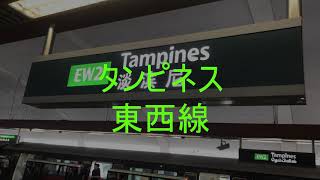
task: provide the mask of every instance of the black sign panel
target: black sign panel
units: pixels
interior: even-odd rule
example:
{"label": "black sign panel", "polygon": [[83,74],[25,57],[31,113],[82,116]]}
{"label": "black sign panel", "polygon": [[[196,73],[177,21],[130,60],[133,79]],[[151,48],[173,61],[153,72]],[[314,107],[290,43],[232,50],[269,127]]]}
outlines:
{"label": "black sign panel", "polygon": [[[192,100],[206,102],[209,106],[211,101],[229,100],[233,105],[287,104],[305,104],[303,61],[302,52],[302,41],[301,26],[290,28],[226,37],[154,47],[121,51],[55,60],[37,62],[33,63],[25,93],[24,103],[39,106],[46,104],[55,105],[59,107],[104,105],[113,102],[141,102],[164,101],[177,102],[181,100]],[[147,91],[146,76],[133,92],[123,92],[124,88],[138,80],[141,72],[148,73],[148,65],[151,65],[153,72],[161,71],[163,60],[169,61],[171,70],[181,68],[184,63],[188,69],[193,69],[190,78],[196,83],[194,87],[187,83],[187,93],[181,93],[181,87],[171,84],[180,75],[167,69],[163,75],[152,78],[152,86],[156,88],[166,88],[166,93],[152,93]],[[118,85],[106,93],[101,92],[108,84],[99,79],[103,69],[103,63],[119,69],[118,76]],[[209,83],[213,72],[200,70],[203,66],[218,67],[216,81],[224,88],[220,93],[215,86],[211,86],[206,92],[201,93],[197,90]],[[124,71],[122,67],[127,67],[134,72],[130,75]],[[238,103],[249,99],[248,103]]]}
{"label": "black sign panel", "polygon": [[278,165],[301,166],[299,167],[314,167],[316,166],[315,161],[315,154],[311,153],[286,152],[280,151],[274,151],[258,150],[240,149],[239,152],[239,160],[242,161],[252,162],[259,163],[264,163]]}

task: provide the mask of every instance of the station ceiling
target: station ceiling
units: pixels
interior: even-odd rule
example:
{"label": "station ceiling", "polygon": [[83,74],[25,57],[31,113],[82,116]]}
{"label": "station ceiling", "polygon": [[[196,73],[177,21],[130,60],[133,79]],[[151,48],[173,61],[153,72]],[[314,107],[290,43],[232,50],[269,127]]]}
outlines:
{"label": "station ceiling", "polygon": [[35,19],[32,19],[24,15],[10,7],[9,4],[16,0],[0,0],[0,44],[2,44],[41,36],[45,35],[50,24],[55,24],[56,32],[62,32],[96,25],[133,18],[168,11],[193,6],[213,2],[219,0],[110,0],[96,4],[63,12],[56,14]]}

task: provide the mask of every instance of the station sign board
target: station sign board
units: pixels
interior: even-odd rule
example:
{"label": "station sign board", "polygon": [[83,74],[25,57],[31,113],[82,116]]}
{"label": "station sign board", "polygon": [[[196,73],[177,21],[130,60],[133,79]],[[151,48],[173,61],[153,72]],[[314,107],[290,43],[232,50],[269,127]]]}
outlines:
{"label": "station sign board", "polygon": [[239,160],[242,161],[259,163],[263,163],[277,165],[287,165],[291,166],[310,167],[314,167],[316,166],[315,159],[315,154],[313,153],[288,152],[280,151],[255,150],[244,149],[240,149],[239,152]]}
{"label": "station sign board", "polygon": [[[225,105],[225,101],[229,105],[262,105],[305,104],[304,74],[303,67],[302,36],[301,19],[257,24],[225,29],[133,43],[123,44],[86,50],[49,55],[41,58],[33,63],[22,103],[44,108],[56,107],[60,108],[85,107],[104,107],[114,103],[131,102],[139,103],[168,102],[178,103],[182,101],[195,102],[201,102],[207,105]],[[186,85],[186,92],[181,92],[181,85],[173,84],[174,80],[181,78],[183,73],[178,73],[172,70],[184,67],[193,70],[189,77],[193,82]],[[107,93],[102,91],[112,82],[107,79],[101,79],[101,75],[106,75],[104,71],[106,67],[117,69],[116,84]],[[205,87],[212,77],[212,71],[204,71],[203,67],[217,67],[215,81],[222,87],[212,86],[204,92],[198,92],[201,88]],[[141,80],[134,90],[125,93],[126,86]],[[148,92],[149,86],[156,88],[166,89],[164,93]],[[151,79],[147,78],[148,72],[162,72],[160,75]],[[166,61],[167,68],[162,67]],[[145,72],[142,77],[141,72]]]}
{"label": "station sign board", "polygon": [[16,144],[17,142],[17,140],[18,136],[16,135],[10,135],[4,134],[0,134],[0,144]]}

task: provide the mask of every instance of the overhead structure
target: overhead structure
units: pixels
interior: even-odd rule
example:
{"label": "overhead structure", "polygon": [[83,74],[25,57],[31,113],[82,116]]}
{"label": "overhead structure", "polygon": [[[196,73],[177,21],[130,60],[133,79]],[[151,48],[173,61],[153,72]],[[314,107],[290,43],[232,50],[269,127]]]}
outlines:
{"label": "overhead structure", "polygon": [[168,0],[49,0],[2,0],[0,3],[0,44],[2,44],[46,35],[48,29],[52,24],[56,24],[55,32],[59,33],[60,32],[69,31],[81,28],[118,21],[142,16],[169,11],[212,2],[218,1],[220,0],[180,0],[176,1]]}
{"label": "overhead structure", "polygon": [[[82,59],[77,59],[80,53],[76,52],[71,52],[64,54],[57,54],[49,55],[51,50],[54,37],[54,32],[61,32],[104,23],[146,15],[215,1],[217,0],[197,0],[167,1],[145,0],[126,0],[114,1],[116,0],[110,0],[94,5],[89,5],[85,8],[70,9],[64,13],[54,12],[48,12],[35,16],[21,22],[24,26],[23,32],[17,25],[6,26],[0,29],[0,33],[3,38],[0,39],[0,44],[28,38],[36,37],[48,33],[46,44],[43,53],[44,56],[34,63],[33,70],[37,70],[37,65],[54,62],[60,59],[68,63],[63,65],[68,74],[74,60],[84,62],[86,57],[92,58],[96,55],[103,55],[120,51],[130,51],[135,52],[140,49],[150,48],[150,50],[157,50],[157,48],[166,46],[167,50],[173,46],[175,47],[189,43],[210,40],[210,38],[231,39],[239,38],[248,40],[247,36],[261,35],[253,39],[267,40],[263,34],[268,34],[276,40],[283,40],[288,44],[285,40],[289,39],[294,41],[288,49],[284,50],[280,47],[289,47],[280,45],[279,49],[275,44],[268,45],[265,41],[261,41],[260,45],[260,50],[267,50],[262,48],[263,46],[283,52],[289,57],[293,56],[296,58],[283,58],[292,62],[292,59],[296,59],[299,77],[285,80],[285,86],[291,85],[280,90],[262,87],[264,91],[258,91],[254,88],[247,92],[259,93],[258,98],[244,105],[257,105],[256,101],[263,105],[278,104],[305,104],[305,97],[302,58],[302,26],[300,16],[300,0],[288,0],[288,16],[289,20],[284,20],[276,22],[267,22],[265,27],[256,24],[242,27],[237,27],[239,31],[246,29],[255,29],[250,27],[259,27],[260,31],[248,32],[243,32],[239,34],[232,34],[221,36],[223,31],[215,31],[202,33],[196,33],[190,36],[185,36],[159,40],[152,40],[147,43],[143,42],[137,42],[129,46],[125,44],[103,48],[99,48],[83,52],[91,52],[88,54],[81,54]],[[61,83],[47,91],[40,88],[33,89],[29,85],[23,103],[45,108],[50,107],[76,107],[81,103],[91,107],[100,106],[104,107],[107,101],[111,102],[116,101],[112,98],[122,97],[121,101],[129,100],[130,96],[114,95],[108,97],[101,95],[95,95],[96,92],[88,87],[79,87],[83,90],[70,91],[76,87],[71,85],[64,91],[59,90],[54,92],[54,88],[60,88]],[[267,88],[270,97],[274,98],[283,95],[285,96],[275,100],[262,102],[265,94]],[[245,96],[241,96],[234,100],[227,96],[226,99],[220,103],[228,102],[228,105],[238,101],[242,101]],[[60,79],[63,87],[68,86],[68,76],[67,75]],[[234,92],[246,95],[251,94],[244,91],[230,90],[232,95]],[[33,81],[39,80],[36,76],[37,72],[33,72],[30,76]],[[7,1],[8,3],[4,5],[0,3],[0,7],[6,7],[11,3],[20,1]],[[288,71],[294,70],[291,64],[290,68],[274,67]],[[183,99],[186,96],[177,96],[173,93],[171,97]],[[218,97],[214,91],[208,99]],[[84,13],[86,16],[87,21],[82,21]],[[189,98],[194,98],[194,94],[189,94]],[[254,74],[248,77],[258,78]],[[145,96],[142,92],[142,99],[150,96]],[[67,94],[71,92],[76,92],[79,94]],[[57,81],[50,81],[48,88],[52,83]],[[260,57],[255,56],[253,59],[260,59]],[[286,95],[288,89],[292,92]],[[269,59],[273,60],[277,58],[270,57]],[[63,95],[72,95],[67,98]],[[82,98],[78,97],[83,95],[87,97]],[[52,21],[55,25],[55,29],[53,28]],[[224,31],[230,33],[230,29]],[[250,53],[244,53],[244,57]],[[273,53],[265,53],[269,56]],[[89,91],[90,97],[86,96]],[[204,98],[202,97],[195,99],[198,100]],[[31,19],[37,17],[36,21]],[[284,76],[278,76],[282,78],[287,78]],[[250,44],[248,43],[237,43],[240,44]],[[95,100],[102,104],[97,104]],[[296,82],[297,79],[302,81]],[[206,98],[204,102],[208,102]]]}
{"label": "overhead structure", "polygon": [[87,6],[100,3],[108,0],[40,0],[42,1],[36,0],[19,0],[11,3],[8,5],[11,7],[25,15],[31,18],[38,18],[58,13],[70,10]]}

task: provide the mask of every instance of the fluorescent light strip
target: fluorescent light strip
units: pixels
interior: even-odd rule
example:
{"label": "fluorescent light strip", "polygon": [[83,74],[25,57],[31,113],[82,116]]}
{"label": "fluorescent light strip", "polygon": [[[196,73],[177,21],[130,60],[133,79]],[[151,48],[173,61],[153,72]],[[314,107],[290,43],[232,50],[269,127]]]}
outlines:
{"label": "fluorescent light strip", "polygon": [[9,6],[13,8],[23,14],[31,18],[37,18],[54,14],[61,12],[67,11],[73,9],[90,5],[106,1],[108,0],[19,0],[17,1],[9,4]]}

